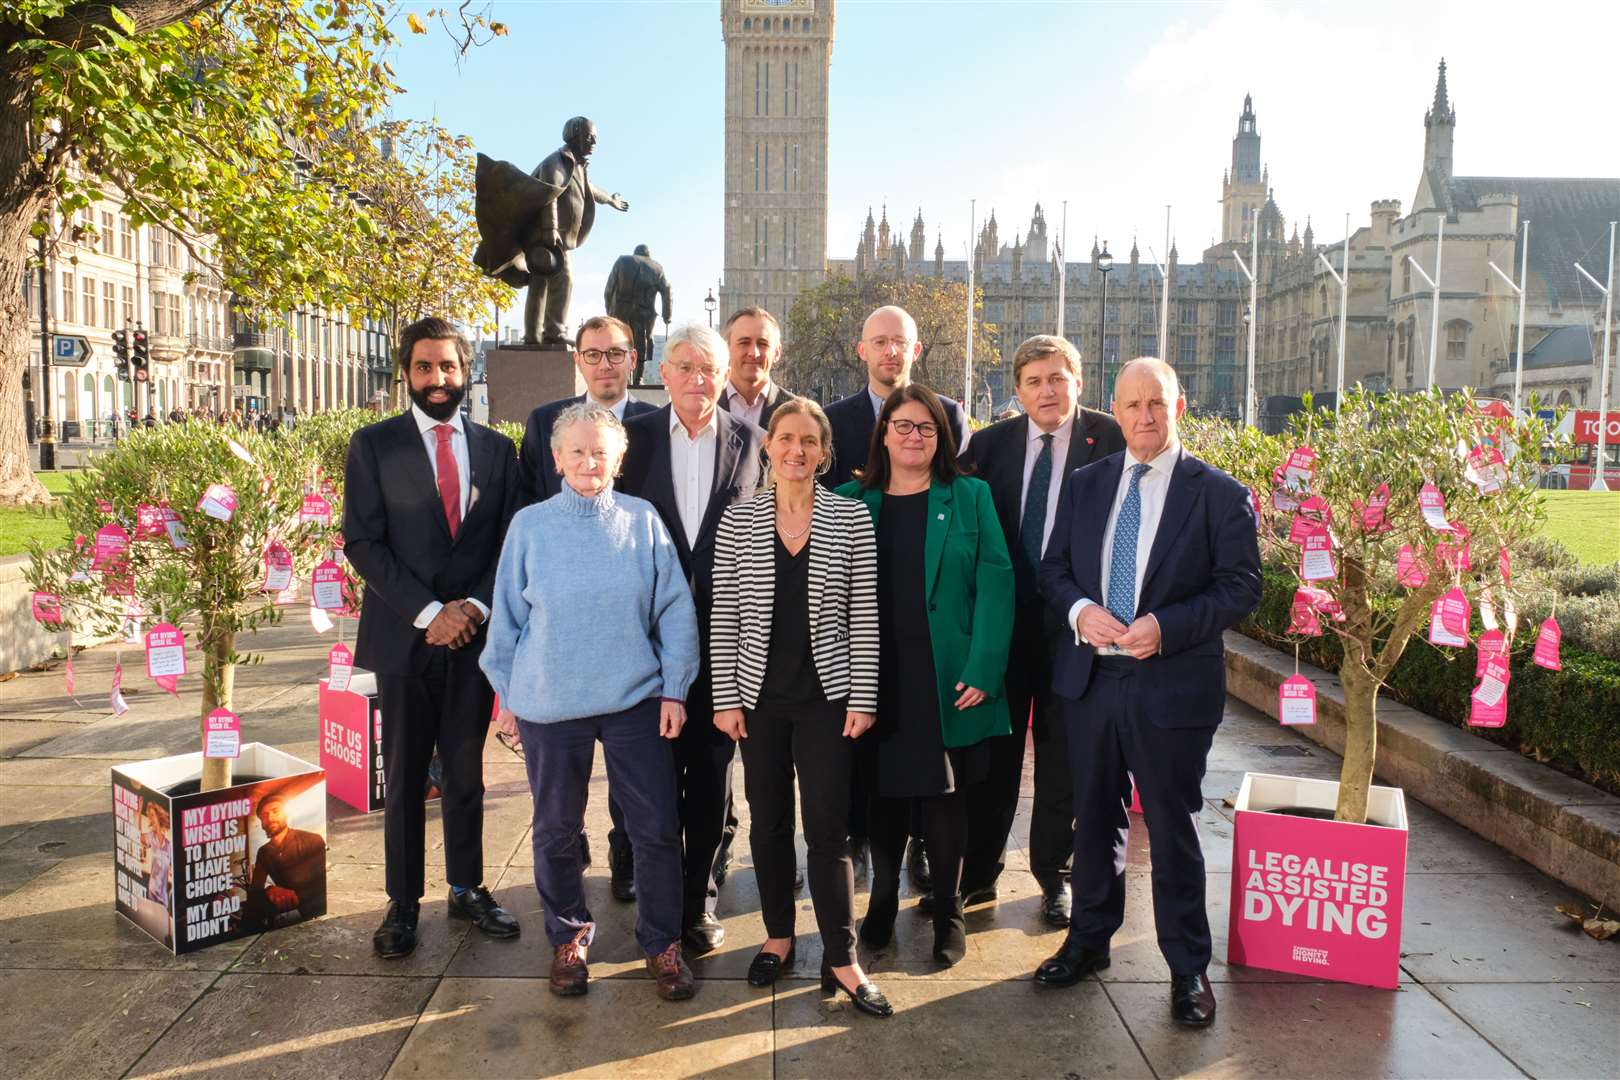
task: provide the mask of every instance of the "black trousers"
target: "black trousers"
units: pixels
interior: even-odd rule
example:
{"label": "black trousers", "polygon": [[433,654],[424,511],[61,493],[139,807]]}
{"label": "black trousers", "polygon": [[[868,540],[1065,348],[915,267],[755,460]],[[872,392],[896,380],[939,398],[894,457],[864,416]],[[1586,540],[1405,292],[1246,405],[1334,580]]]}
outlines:
{"label": "black trousers", "polygon": [[968,831],[967,802],[963,790],[947,794],[915,798],[873,798],[869,805],[868,819],[872,854],[872,894],[876,897],[897,891],[901,865],[908,839],[914,834],[913,815],[921,820],[921,835],[928,853],[933,893],[936,899],[955,897],[961,890],[963,860]]}
{"label": "black trousers", "polygon": [[1017,811],[1026,750],[1026,723],[1033,737],[1034,787],[1028,846],[1031,871],[1043,890],[1051,891],[1070,878],[1069,866],[1074,846],[1073,784],[1070,771],[1067,732],[1058,700],[1051,690],[1051,668],[1042,645],[1022,677],[1007,683],[1013,730],[1011,735],[990,738],[990,766],[985,780],[966,789],[968,804],[968,837],[963,874],[964,888],[971,891],[993,885],[1005,866],[1005,854]]}
{"label": "black trousers", "polygon": [[713,724],[712,697],[705,676],[701,676],[688,695],[685,724],[675,744],[676,787],[683,846],[683,925],[690,925],[704,913],[714,913],[718,890],[714,877],[731,797],[731,770],[736,744]]}
{"label": "black trousers", "polygon": [[441,806],[447,881],[451,886],[472,887],[483,884],[483,794],[482,755],[491,718],[494,694],[477,664],[477,648],[470,646],[461,649],[433,648],[427,665],[416,676],[377,675],[384,732],[383,745],[386,798],[384,810],[386,887],[390,900],[415,903],[424,894],[425,786],[430,761],[437,747],[443,770]]}
{"label": "black trousers", "polygon": [[1129,830],[1130,772],[1140,794],[1151,848],[1154,913],[1159,947],[1174,975],[1204,972],[1213,951],[1205,902],[1205,869],[1197,823],[1203,804],[1201,786],[1215,727],[1159,728],[1140,702],[1143,674],[1128,660],[1100,660],[1085,694],[1079,701],[1064,700],[1075,793],[1074,894],[1070,941],[1103,951],[1124,921],[1126,885],[1124,847]]}
{"label": "black trousers", "polygon": [[808,883],[826,960],[835,967],[850,964],[854,947],[854,879],[847,834],[849,796],[853,767],[853,741],[842,735],[846,703],[821,701],[792,707],[763,706],[746,714],[747,736],[740,744],[751,823],[749,837],[767,936],[778,938],[793,936],[796,904],[792,889],[796,865],[793,793],[797,773],[808,854]]}

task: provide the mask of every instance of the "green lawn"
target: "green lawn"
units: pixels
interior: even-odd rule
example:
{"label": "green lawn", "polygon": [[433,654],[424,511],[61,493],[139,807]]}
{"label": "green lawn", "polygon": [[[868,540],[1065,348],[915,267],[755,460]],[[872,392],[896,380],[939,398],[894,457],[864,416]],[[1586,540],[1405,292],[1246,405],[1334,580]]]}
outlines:
{"label": "green lawn", "polygon": [[1561,543],[1586,564],[1597,565],[1620,561],[1620,492],[1548,491],[1543,495],[1548,517],[1544,530],[1545,534]]}
{"label": "green lawn", "polygon": [[[28,542],[34,538],[49,544],[63,543],[69,539],[70,533],[66,523],[58,519],[51,509],[20,509],[0,508],[0,557],[22,554],[28,550]],[[46,489],[55,496],[68,492],[70,472],[35,473]]]}

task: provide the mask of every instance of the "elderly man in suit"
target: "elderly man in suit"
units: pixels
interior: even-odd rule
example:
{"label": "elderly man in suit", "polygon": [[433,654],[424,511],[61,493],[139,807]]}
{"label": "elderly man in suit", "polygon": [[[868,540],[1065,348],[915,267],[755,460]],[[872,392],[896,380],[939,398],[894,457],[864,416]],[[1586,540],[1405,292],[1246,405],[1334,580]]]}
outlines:
{"label": "elderly man in suit", "polygon": [[724,340],[709,327],[689,323],[674,330],[667,339],[660,373],[671,403],[626,424],[629,442],[622,470],[621,490],[652,502],[673,538],[695,602],[704,661],[686,701],[687,720],[676,743],[677,785],[684,854],[683,940],[697,955],[723,944],[724,929],[714,915],[718,890],[715,876],[731,797],[732,740],[713,724],[712,685],[708,656],[715,534],[725,507],[752,496],[760,480],[763,431],[717,407],[727,376],[728,354]]}
{"label": "elderly man in suit", "polygon": [[1064,483],[1055,527],[1040,567],[1041,592],[1073,631],[1056,657],[1053,686],[1065,713],[1075,794],[1074,911],[1066,942],[1035,974],[1037,984],[1064,987],[1109,964],[1110,939],[1123,923],[1130,773],[1140,794],[1151,846],[1153,899],[1158,942],[1172,974],[1172,1018],[1187,1026],[1206,1026],[1215,1019],[1216,1001],[1205,971],[1212,953],[1198,824],[1207,756],[1225,705],[1222,633],[1257,607],[1262,591],[1256,524],[1248,490],[1236,480],[1187,453],[1177,438],[1177,422],[1187,406],[1174,370],[1161,360],[1141,357],[1125,365],[1115,383],[1114,409],[1128,448],[1071,475]]}
{"label": "elderly man in suit", "polygon": [[721,329],[729,351],[728,378],[718,406],[764,430],[768,428],[771,416],[781,402],[794,396],[774,381],[770,373],[781,355],[782,335],[778,321],[763,307],[752,306],[739,309],[728,318]]}
{"label": "elderly man in suit", "polygon": [[967,790],[969,832],[961,888],[967,904],[993,901],[1018,803],[1027,734],[1033,730],[1034,790],[1028,849],[1031,870],[1042,890],[1041,915],[1052,926],[1067,927],[1070,917],[1069,863],[1074,847],[1073,796],[1062,717],[1051,689],[1053,659],[1063,631],[1062,619],[1040,600],[1036,572],[1055,523],[1062,482],[1074,471],[1126,448],[1118,422],[1107,414],[1080,407],[1081,369],[1079,352],[1065,338],[1040,334],[1021,343],[1013,357],[1014,382],[1023,415],[1001,421],[977,433],[960,460],[989,485],[1013,562],[1017,605],[1006,681],[1013,733],[992,738],[989,776]]}
{"label": "elderly man in suit", "polygon": [[[632,330],[625,322],[610,315],[598,315],[585,320],[575,337],[574,364],[587,385],[587,393],[539,405],[529,415],[519,454],[519,475],[522,506],[541,502],[557,494],[562,480],[551,451],[551,434],[556,417],[570,405],[590,400],[605,406],[622,422],[657,410],[657,406],[634,399],[628,393],[628,374],[637,364],[638,351],[632,344]],[[636,899],[632,847],[619,804],[610,791],[609,808],[612,825],[608,835],[609,849],[610,891],[615,899],[628,902]],[[582,861],[587,868],[591,862],[588,838],[581,832]]]}
{"label": "elderly man in suit", "polygon": [[483,882],[483,754],[494,695],[477,664],[492,600],[496,566],[509,522],[521,502],[514,447],[508,438],[460,414],[472,348],[447,321],[431,317],[410,324],[402,333],[398,353],[413,404],[409,410],[355,432],[347,453],[343,531],[346,555],[366,584],[355,652],[356,664],[375,672],[387,731],[383,753],[389,794],[384,813],[387,915],[374,936],[374,949],[384,958],[404,957],[414,949],[424,880],[425,786],[435,747],[443,764],[442,813],[450,912],[494,937],[516,937],[520,924],[497,905]]}

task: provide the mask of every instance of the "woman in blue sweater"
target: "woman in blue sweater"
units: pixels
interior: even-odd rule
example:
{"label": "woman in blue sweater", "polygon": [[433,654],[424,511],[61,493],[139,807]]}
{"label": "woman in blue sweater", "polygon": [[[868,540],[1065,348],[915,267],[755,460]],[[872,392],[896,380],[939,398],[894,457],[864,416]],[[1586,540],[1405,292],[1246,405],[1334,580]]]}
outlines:
{"label": "woman in blue sweater", "polygon": [[585,958],[596,928],[584,898],[579,840],[596,741],[601,741],[611,789],[623,810],[634,850],[638,911],[636,936],[660,996],[673,1001],[693,996],[693,977],[681,954],[682,875],[672,742],[685,722],[684,699],[699,670],[699,641],[694,606],[672,541],[651,503],[612,491],[626,445],[625,429],[608,408],[584,401],[562,410],[552,428],[551,451],[564,482],[558,495],[520,511],[512,520],[498,567],[488,640],[479,662],[501,700],[498,727],[521,738],[534,805],[532,832],[536,881],[554,954],[549,987],[560,996],[583,995],[589,982]]}

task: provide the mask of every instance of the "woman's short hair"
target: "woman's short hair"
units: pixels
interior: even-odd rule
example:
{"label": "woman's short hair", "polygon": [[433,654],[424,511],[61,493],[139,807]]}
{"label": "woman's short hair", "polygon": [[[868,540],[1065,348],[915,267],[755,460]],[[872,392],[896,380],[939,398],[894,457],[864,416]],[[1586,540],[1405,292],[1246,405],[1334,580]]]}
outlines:
{"label": "woman's short hair", "polygon": [[938,429],[935,452],[931,467],[933,478],[939,483],[948,485],[964,473],[958,462],[955,435],[939,396],[929,388],[919,383],[910,383],[891,392],[879,413],[875,424],[866,467],[854,473],[864,490],[881,490],[887,486],[890,475],[890,463],[884,440],[888,424],[897,409],[908,402],[916,402],[925,408]]}
{"label": "woman's short hair", "polygon": [[[816,477],[824,475],[830,470],[833,462],[833,437],[830,422],[819,404],[807,397],[793,396],[781,401],[772,414],[767,426],[766,440],[767,446],[776,433],[782,419],[787,416],[798,415],[809,417],[817,426],[824,456],[816,469]],[[775,477],[770,474],[769,461],[767,457],[766,468],[766,486],[774,485]]]}
{"label": "woman's short hair", "polygon": [[567,429],[577,424],[587,423],[606,431],[617,447],[616,461],[622,463],[628,443],[627,433],[622,423],[611,409],[597,402],[587,400],[568,405],[556,416],[551,429],[550,448],[554,453],[561,451],[563,436]]}

